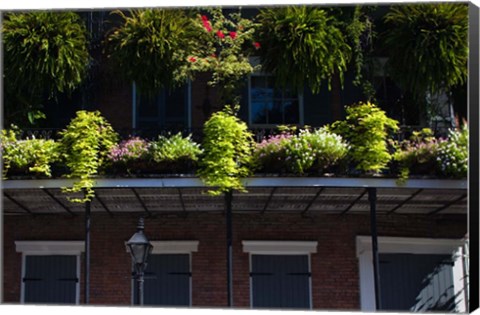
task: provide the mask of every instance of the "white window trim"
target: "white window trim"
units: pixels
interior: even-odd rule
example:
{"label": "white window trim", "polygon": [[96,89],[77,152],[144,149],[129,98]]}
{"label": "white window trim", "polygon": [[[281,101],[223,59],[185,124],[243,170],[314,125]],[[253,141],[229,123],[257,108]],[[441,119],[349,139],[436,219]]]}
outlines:
{"label": "white window trim", "polygon": [[[457,295],[456,302],[458,306],[457,312],[466,312],[466,293],[467,289],[464,284],[464,274],[463,258],[465,241],[461,239],[443,239],[421,238],[397,237],[384,237],[380,236],[378,239],[378,253],[385,253],[429,254],[452,254],[455,259],[453,269],[454,294]],[[356,241],[356,251],[359,262],[360,293],[361,305],[361,311],[372,312],[376,311],[375,306],[375,297],[372,250],[371,236],[357,236]]]}
{"label": "white window trim", "polygon": [[273,255],[298,255],[316,253],[318,241],[242,241],[243,248],[243,252],[252,254]]}
{"label": "white window trim", "polygon": [[[198,251],[199,240],[178,240],[162,241],[154,240],[150,242],[153,246],[151,254],[189,254],[189,272],[192,273],[192,253]],[[192,306],[192,276],[190,276],[189,285],[189,306]],[[134,300],[134,287],[135,289],[134,281],[135,281],[132,277],[131,284],[131,303],[133,306]],[[125,242],[126,251],[129,253],[129,249]],[[133,271],[133,264],[132,269]]]}
{"label": "white window trim", "polygon": [[[309,278],[309,309],[313,309],[313,296],[311,258],[311,253],[317,253],[317,249],[318,241],[259,241],[242,241],[243,251],[244,252],[249,254],[249,271],[252,272],[252,255],[308,255],[308,271],[311,275]],[[250,308],[253,308],[253,287],[252,278],[250,275],[249,280],[249,286]]]}
{"label": "white window trim", "polygon": [[[251,92],[251,76],[268,76],[273,77],[272,75],[266,72],[260,70],[253,73],[248,76],[248,85],[247,83],[248,89],[248,125],[252,127],[261,128],[270,128],[275,127],[279,124],[254,124],[252,121],[252,116],[251,112],[252,108]],[[299,120],[298,125],[303,126],[304,124],[304,99],[303,90],[297,91],[297,95],[299,107]]]}
{"label": "white window trim", "polygon": [[78,305],[80,301],[80,256],[85,248],[85,241],[15,241],[16,251],[22,253],[21,282],[21,290],[20,303],[25,304],[25,284],[23,280],[26,274],[26,256],[53,255],[65,255],[76,256],[76,275],[79,280],[76,284],[76,291],[75,304]]}

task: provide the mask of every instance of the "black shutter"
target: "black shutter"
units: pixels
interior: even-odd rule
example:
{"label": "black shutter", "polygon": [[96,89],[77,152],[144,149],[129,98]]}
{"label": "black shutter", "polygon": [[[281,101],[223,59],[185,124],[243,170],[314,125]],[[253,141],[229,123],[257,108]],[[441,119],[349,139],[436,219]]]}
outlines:
{"label": "black shutter", "polygon": [[24,299],[25,303],[69,304],[76,304],[77,282],[78,282],[77,273],[77,257],[73,255],[43,255],[41,256],[26,256],[25,267],[25,275],[22,280],[24,283]]}
{"label": "black shutter", "polygon": [[310,308],[310,276],[307,255],[252,255],[252,269],[251,273],[252,285],[252,306],[255,308]]}
{"label": "black shutter", "polygon": [[453,284],[452,257],[447,255],[407,254],[380,254],[380,272],[382,309],[396,311],[455,311],[455,301]]}
{"label": "black shutter", "polygon": [[[145,271],[144,294],[144,305],[171,306],[190,306],[190,279],[191,275],[190,270],[189,254],[155,254],[148,257],[148,266]],[[134,291],[135,289],[135,303],[137,303],[137,284],[135,280]]]}

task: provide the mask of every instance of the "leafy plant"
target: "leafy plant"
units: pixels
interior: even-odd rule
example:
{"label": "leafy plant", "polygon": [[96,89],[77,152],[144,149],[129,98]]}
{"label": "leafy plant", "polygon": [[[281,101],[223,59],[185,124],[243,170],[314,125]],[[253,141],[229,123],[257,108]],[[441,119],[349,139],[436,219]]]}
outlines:
{"label": "leafy plant", "polygon": [[425,128],[420,131],[414,131],[409,140],[405,140],[400,143],[396,151],[393,155],[393,160],[398,163],[400,179],[404,180],[408,178],[409,174],[424,175],[433,175],[438,171],[437,162],[437,156],[439,147],[439,143],[436,138],[433,137],[433,132],[429,128]]}
{"label": "leafy plant", "polygon": [[303,130],[296,136],[292,137],[290,141],[286,143],[286,158],[288,167],[293,173],[302,174],[309,172],[322,172],[336,163],[346,155],[348,147],[347,143],[343,141],[342,137],[336,134],[331,133],[325,128],[319,128],[312,132],[307,129]]}
{"label": "leafy plant", "polygon": [[107,54],[116,64],[116,68],[120,69],[124,77],[135,82],[141,92],[148,95],[155,93],[162,88],[170,88],[184,83],[188,77],[188,63],[187,58],[191,53],[191,42],[195,37],[192,27],[191,20],[184,11],[176,9],[140,9],[132,10],[127,14],[120,11],[114,11],[122,20],[122,24],[111,31],[107,38]]}
{"label": "leafy plant", "polygon": [[216,195],[236,189],[240,191],[245,191],[240,179],[251,174],[250,165],[253,146],[253,138],[246,124],[237,117],[234,112],[238,107],[232,110],[228,104],[224,110],[214,113],[204,125],[204,138],[202,144],[204,151],[199,167],[198,174],[203,181],[209,186],[216,187],[216,190],[209,190],[211,194]]}
{"label": "leafy plant", "polygon": [[0,136],[3,162],[3,177],[6,178],[10,171],[16,171],[25,173],[29,172],[42,174],[51,178],[51,164],[55,162],[59,159],[58,145],[53,140],[37,139],[33,137],[28,139],[21,140],[17,140],[16,129],[12,129],[8,130],[3,130]]}
{"label": "leafy plant", "polygon": [[85,202],[90,200],[94,195],[94,181],[92,177],[97,174],[101,166],[105,163],[112,148],[117,143],[117,135],[111,126],[101,115],[98,111],[92,112],[82,111],[78,111],[66,129],[61,132],[60,147],[61,155],[70,171],[67,177],[77,179],[72,188],[64,188],[64,192],[79,192],[84,191],[85,195],[83,199],[75,198],[70,199],[74,202]]}
{"label": "leafy plant", "polygon": [[227,16],[224,15],[221,8],[210,8],[207,15],[198,14],[195,20],[193,20],[198,38],[191,43],[194,48],[188,59],[191,71],[196,72],[208,72],[212,73],[212,78],[207,84],[219,87],[221,91],[223,100],[226,103],[231,102],[238,103],[238,89],[242,81],[246,76],[254,71],[254,67],[249,63],[249,55],[252,49],[245,48],[254,45],[253,38],[254,28],[255,24],[249,19],[242,18],[240,12],[232,13]]}
{"label": "leafy plant", "polygon": [[286,172],[296,174],[315,173],[322,172],[331,167],[341,160],[347,153],[348,146],[339,135],[334,134],[330,132],[325,128],[320,128],[313,131],[306,129],[300,130],[299,134],[295,135],[286,132],[264,139],[261,143],[257,144],[253,155],[256,167],[259,171],[281,172]]}
{"label": "leafy plant", "polygon": [[263,140],[255,146],[253,154],[253,161],[255,168],[261,172],[277,172],[282,173],[287,171],[286,158],[286,149],[287,145],[292,139],[293,135],[287,131],[288,132],[282,132],[277,135],[273,135]]}
{"label": "leafy plant", "polygon": [[450,130],[448,136],[447,140],[439,142],[437,159],[440,168],[443,175],[449,177],[466,177],[468,172],[468,144],[469,134],[467,125],[465,123],[460,130]]}
{"label": "leafy plant", "polygon": [[318,93],[323,80],[329,80],[336,71],[343,80],[343,73],[346,69],[351,56],[351,49],[340,29],[335,26],[332,19],[325,10],[309,6],[287,6],[289,7],[270,8],[261,10],[259,15],[258,40],[261,44],[259,53],[263,70],[274,75],[281,87],[291,86],[298,89],[303,89],[307,84],[314,93]]}
{"label": "leafy plant", "polygon": [[387,28],[383,35],[386,51],[389,57],[387,64],[387,70],[396,83],[406,92],[411,93],[417,103],[422,102],[427,93],[433,95],[444,92],[448,92],[454,87],[466,82],[468,71],[467,67],[468,53],[468,5],[464,3],[436,3],[432,4],[416,4],[392,6],[389,13],[385,16],[385,20]]}
{"label": "leafy plant", "polygon": [[106,163],[107,171],[113,171],[114,173],[123,172],[125,171],[129,173],[138,169],[139,164],[141,164],[147,160],[150,143],[147,141],[138,137],[133,137],[126,140],[124,140],[112,147],[108,155],[108,163]]}
{"label": "leafy plant", "polygon": [[70,92],[80,85],[85,78],[90,58],[87,46],[86,29],[78,14],[71,12],[31,12],[27,13],[7,13],[3,22],[3,30],[5,77],[5,106],[7,119],[14,121],[30,113],[29,118],[37,118],[42,116],[38,112],[39,106],[42,100],[55,98],[59,93]]}
{"label": "leafy plant", "polygon": [[190,135],[186,137],[182,137],[182,133],[179,133],[169,137],[163,136],[159,136],[157,141],[151,142],[149,149],[149,155],[153,161],[158,162],[174,162],[180,160],[184,160],[197,161],[199,156],[202,152],[199,145],[192,140]]}
{"label": "leafy plant", "polygon": [[385,112],[374,105],[370,103],[359,103],[346,107],[346,119],[342,121],[338,121],[332,124],[328,129],[339,135],[349,143],[350,147],[348,154],[348,158],[354,165],[355,169],[362,172],[378,172],[384,169],[392,157],[388,148],[388,136],[389,132],[398,131],[398,122],[386,116]]}

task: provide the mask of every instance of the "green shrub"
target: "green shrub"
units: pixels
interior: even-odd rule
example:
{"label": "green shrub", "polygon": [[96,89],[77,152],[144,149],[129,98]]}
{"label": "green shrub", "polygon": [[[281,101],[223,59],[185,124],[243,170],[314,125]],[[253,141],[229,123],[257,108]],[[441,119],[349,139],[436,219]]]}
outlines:
{"label": "green shrub", "polygon": [[39,139],[33,138],[22,140],[17,140],[15,130],[2,130],[1,137],[0,135],[3,161],[3,175],[5,179],[10,172],[26,174],[27,172],[42,174],[51,178],[51,164],[59,160],[58,144],[51,140]]}
{"label": "green shrub", "polygon": [[82,111],[78,111],[77,115],[61,133],[60,148],[61,155],[70,171],[67,177],[78,179],[71,188],[64,188],[64,192],[79,192],[84,191],[85,195],[84,199],[74,198],[70,199],[75,202],[82,202],[89,201],[94,195],[94,181],[92,177],[97,174],[99,170],[105,163],[112,148],[117,143],[117,135],[111,126],[101,115],[98,111],[92,112]]}
{"label": "green shrub", "polygon": [[286,143],[286,160],[288,169],[295,174],[302,174],[310,172],[322,172],[331,167],[345,156],[347,152],[348,146],[343,140],[341,136],[331,133],[325,128],[320,128],[311,132],[308,130],[301,130],[299,134]]}
{"label": "green shrub", "polygon": [[202,152],[199,145],[192,140],[190,135],[186,137],[182,137],[181,133],[168,137],[164,136],[159,136],[157,141],[152,142],[149,147],[149,154],[152,159],[156,162],[169,161],[175,161],[181,159],[188,159],[192,161],[197,161],[199,156]]}
{"label": "green shrub", "polygon": [[400,178],[404,180],[408,178],[409,174],[422,175],[434,175],[438,172],[437,161],[437,157],[439,146],[438,141],[433,137],[433,133],[429,128],[425,128],[420,131],[413,132],[410,139],[402,141],[393,155],[394,162],[398,164],[398,170],[400,174]]}
{"label": "green shrub", "polygon": [[214,113],[204,125],[204,139],[202,144],[204,151],[203,157],[200,161],[200,168],[198,172],[201,179],[209,186],[218,188],[217,189],[208,191],[213,195],[217,195],[223,192],[228,192],[234,189],[241,191],[246,191],[241,182],[241,178],[251,174],[251,157],[253,146],[253,138],[245,123],[235,116],[234,111],[227,105],[224,110]]}
{"label": "green shrub", "polygon": [[465,124],[460,130],[450,130],[447,139],[439,142],[437,159],[442,175],[449,177],[466,177],[468,172],[468,145],[469,137],[468,128]]}
{"label": "green shrub", "polygon": [[332,124],[329,128],[333,132],[338,134],[349,143],[350,147],[348,154],[348,159],[352,162],[355,169],[361,172],[378,172],[386,168],[387,164],[391,159],[391,155],[388,147],[388,136],[389,132],[398,131],[398,122],[386,116],[385,112],[371,103],[359,103],[346,107],[346,119],[343,121],[338,121]]}
{"label": "green shrub", "polygon": [[256,145],[253,152],[253,164],[255,169],[261,172],[277,173],[283,173],[287,172],[286,157],[286,145],[290,142],[293,135],[287,132],[282,132],[279,134],[270,136]]}

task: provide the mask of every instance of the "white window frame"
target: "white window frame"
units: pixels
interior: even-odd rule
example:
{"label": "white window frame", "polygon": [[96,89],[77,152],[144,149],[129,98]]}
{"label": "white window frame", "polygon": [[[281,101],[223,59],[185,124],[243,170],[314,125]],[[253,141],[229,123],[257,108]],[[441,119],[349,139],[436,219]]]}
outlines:
{"label": "white window frame", "polygon": [[[252,255],[304,255],[308,256],[308,272],[310,273],[309,282],[309,310],[313,309],[312,275],[311,260],[311,254],[317,253],[317,249],[318,241],[275,241],[253,240],[244,240],[242,243],[244,252],[249,254],[249,272],[252,273]],[[253,288],[252,277],[249,275],[249,288],[250,308],[253,308]]]}
{"label": "white window frame", "polygon": [[[151,254],[189,254],[189,272],[192,273],[192,253],[198,251],[199,240],[178,240],[162,241],[154,240],[150,242],[153,246]],[[189,285],[189,306],[192,307],[192,276],[190,276]],[[133,277],[131,283],[131,304],[134,304],[134,293],[135,285]],[[126,250],[129,254],[129,248],[125,243]],[[133,264],[132,269],[133,271]]]}
{"label": "white window frame", "polygon": [[[258,77],[262,76],[274,78],[270,73],[260,71],[256,71],[248,76],[248,125],[252,127],[261,128],[270,128],[278,126],[280,124],[257,124],[252,122],[252,111],[251,84],[251,78],[256,76]],[[298,90],[297,94],[299,109],[299,122],[295,125],[304,126],[304,103],[303,90]],[[257,62],[256,60],[252,62]]]}
{"label": "white window frame", "polygon": [[[467,308],[467,299],[466,295],[468,288],[465,287],[465,281],[464,276],[466,273],[464,267],[463,259],[465,254],[465,240],[461,239],[444,239],[422,238],[398,237],[386,237],[380,236],[378,239],[378,252],[384,254],[384,253],[407,254],[442,254],[453,255],[454,259],[453,271],[454,293],[456,296],[456,305],[458,305],[457,312],[466,312]],[[371,236],[356,236],[356,251],[359,264],[360,295],[361,305],[361,311],[366,312],[375,312],[375,299],[374,278],[372,248]]]}
{"label": "white window frame", "polygon": [[31,256],[65,255],[76,256],[76,276],[79,280],[76,284],[76,291],[75,304],[78,305],[80,301],[80,273],[81,265],[80,257],[85,248],[85,241],[15,241],[16,251],[22,253],[21,282],[20,304],[25,304],[25,284],[23,280],[26,274],[26,257]]}

